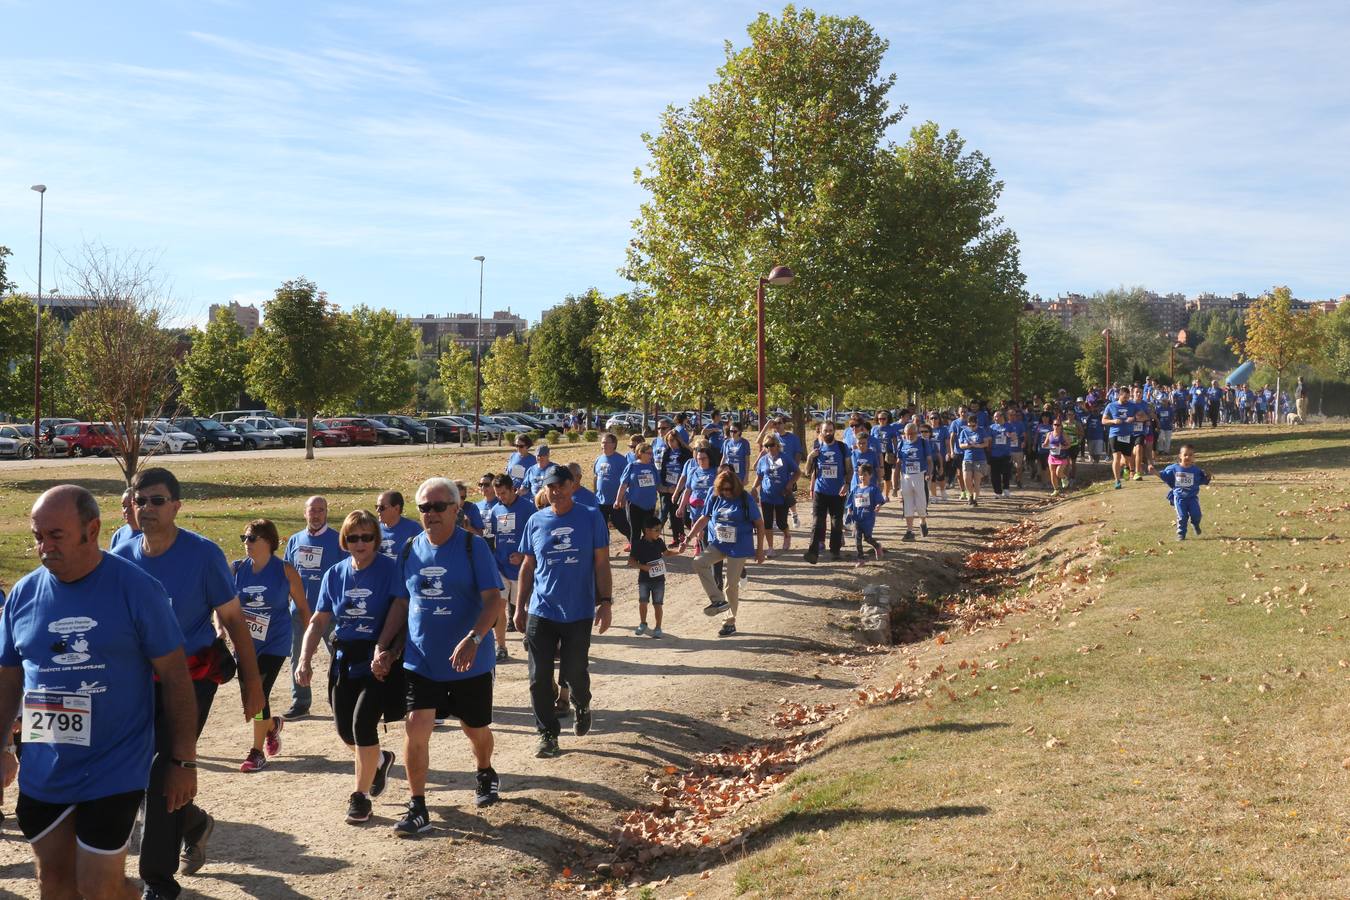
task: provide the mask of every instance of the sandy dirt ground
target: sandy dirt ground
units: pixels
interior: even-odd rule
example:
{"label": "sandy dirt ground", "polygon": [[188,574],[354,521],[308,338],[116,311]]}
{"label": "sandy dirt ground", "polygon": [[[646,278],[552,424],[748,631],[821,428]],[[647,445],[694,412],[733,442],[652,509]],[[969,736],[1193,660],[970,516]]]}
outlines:
{"label": "sandy dirt ground", "polygon": [[[248,744],[236,687],[228,684],[217,698],[200,745],[199,803],[217,818],[205,868],[196,876],[181,878],[185,897],[223,898],[542,896],[560,873],[610,846],[609,834],[622,813],[655,799],[641,777],[656,767],[688,765],[696,754],[779,734],[768,721],[781,698],[811,703],[840,701],[868,676],[872,661],[848,626],[862,585],[882,578],[910,590],[920,580],[935,594],[954,578],[950,562],[1000,525],[1042,500],[1038,490],[1009,499],[988,498],[978,510],[952,501],[935,507],[931,537],[902,545],[898,502],[881,511],[877,534],[889,550],[885,561],[854,569],[851,543],[846,542],[845,561],[809,566],[800,558],[808,516],[794,532],[794,551],[751,568],[734,638],[717,637],[718,620],[701,613],[706,601],[687,555],[671,562],[663,640],[637,636],[636,573],[616,558],[614,628],[592,641],[594,727],[584,739],[573,736],[565,719],[559,759],[538,760],[520,635],[508,634],[511,661],[499,665],[495,696],[495,766],[501,777],[502,803],[479,811],[473,804],[473,762],[465,739],[454,725],[438,728],[433,738],[427,800],[435,828],[417,840],[398,839],[391,829],[406,803],[401,724],[388,727],[383,745],[398,754],[387,792],[375,800],[373,819],[362,826],[345,825],[344,814],[353,779],[350,758],[336,736],[326,702],[316,694],[314,716],[287,725],[281,752],[261,773],[238,772]],[[0,894],[37,897],[30,856],[13,819],[11,790],[0,845]],[[274,711],[290,705],[285,674],[271,695]],[[716,864],[718,859],[688,860],[689,869]]]}

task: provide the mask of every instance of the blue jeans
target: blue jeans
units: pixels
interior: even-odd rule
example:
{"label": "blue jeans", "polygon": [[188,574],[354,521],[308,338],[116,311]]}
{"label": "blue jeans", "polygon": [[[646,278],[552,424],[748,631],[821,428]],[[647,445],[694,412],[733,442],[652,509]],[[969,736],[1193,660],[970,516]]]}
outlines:
{"label": "blue jeans", "polygon": [[[291,694],[293,706],[306,710],[310,708],[312,700],[312,692],[310,687],[298,685],[295,680],[295,672],[301,658],[302,652],[303,638],[305,630],[298,612],[292,603],[291,611],[292,643],[290,657],[292,684]],[[331,653],[331,634],[334,623],[330,621],[329,629],[324,636],[323,643]]]}

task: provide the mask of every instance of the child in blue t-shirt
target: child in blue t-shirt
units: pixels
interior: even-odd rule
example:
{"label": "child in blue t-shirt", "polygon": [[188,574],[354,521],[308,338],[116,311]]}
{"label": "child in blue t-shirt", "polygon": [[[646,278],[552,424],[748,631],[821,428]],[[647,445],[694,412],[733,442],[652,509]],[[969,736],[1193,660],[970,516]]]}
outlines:
{"label": "child in blue t-shirt", "polygon": [[641,525],[641,536],[634,540],[632,550],[627,565],[639,569],[638,590],[640,623],[634,633],[639,636],[648,633],[647,618],[649,602],[654,608],[655,626],[650,632],[651,636],[658,639],[663,636],[662,625],[664,596],[667,572],[665,558],[680,555],[678,550],[668,548],[661,536],[662,524],[656,517],[650,515]]}
{"label": "child in blue t-shirt", "polygon": [[1177,539],[1185,541],[1188,521],[1197,535],[1200,535],[1201,510],[1198,498],[1199,489],[1202,485],[1212,483],[1212,476],[1194,464],[1194,451],[1192,445],[1183,445],[1178,452],[1179,462],[1168,466],[1157,474],[1170,488],[1166,498],[1176,511]]}
{"label": "child in blue t-shirt", "polygon": [[856,472],[856,484],[849,493],[848,508],[854,521],[857,556],[855,567],[861,567],[863,563],[863,542],[866,541],[874,550],[878,559],[884,557],[884,548],[872,535],[876,517],[876,510],[886,502],[883,492],[873,483],[874,468],[871,463],[863,462]]}

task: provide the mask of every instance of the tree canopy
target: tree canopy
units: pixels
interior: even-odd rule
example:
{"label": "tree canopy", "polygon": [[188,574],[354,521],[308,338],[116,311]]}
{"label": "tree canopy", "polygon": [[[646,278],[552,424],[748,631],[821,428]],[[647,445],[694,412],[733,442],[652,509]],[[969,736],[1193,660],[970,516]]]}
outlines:
{"label": "tree canopy", "polygon": [[599,292],[593,288],[581,295],[569,295],[562,304],[549,311],[531,333],[529,339],[529,382],[540,403],[552,408],[591,407],[604,401],[598,355],[594,349],[603,300]]}
{"label": "tree canopy", "polygon": [[181,401],[198,415],[209,415],[212,411],[234,407],[244,389],[245,371],[249,354],[244,330],[228,309],[218,309],[215,318],[209,322],[204,332],[192,329],[191,348],[179,363],[177,373],[181,388]]}
{"label": "tree canopy", "polygon": [[517,410],[529,405],[531,395],[527,346],[512,336],[498,337],[491,346],[490,354],[484,358],[481,365],[483,381],[482,394],[483,409],[500,410]]}
{"label": "tree canopy", "polygon": [[417,357],[421,338],[417,328],[389,309],[374,309],[360,304],[350,314],[356,339],[359,343],[359,358],[362,362],[361,377],[355,388],[354,402],[357,409],[364,412],[400,412],[413,409],[416,399],[417,375]]}

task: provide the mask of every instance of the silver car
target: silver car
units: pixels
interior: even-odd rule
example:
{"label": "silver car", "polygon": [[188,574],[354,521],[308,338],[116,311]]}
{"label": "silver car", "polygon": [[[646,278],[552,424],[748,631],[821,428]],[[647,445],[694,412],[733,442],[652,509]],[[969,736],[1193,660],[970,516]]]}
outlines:
{"label": "silver car", "polygon": [[199,448],[196,439],[190,434],[176,430],[163,422],[141,422],[140,431],[140,447],[143,454],[153,454],[197,452]]}

